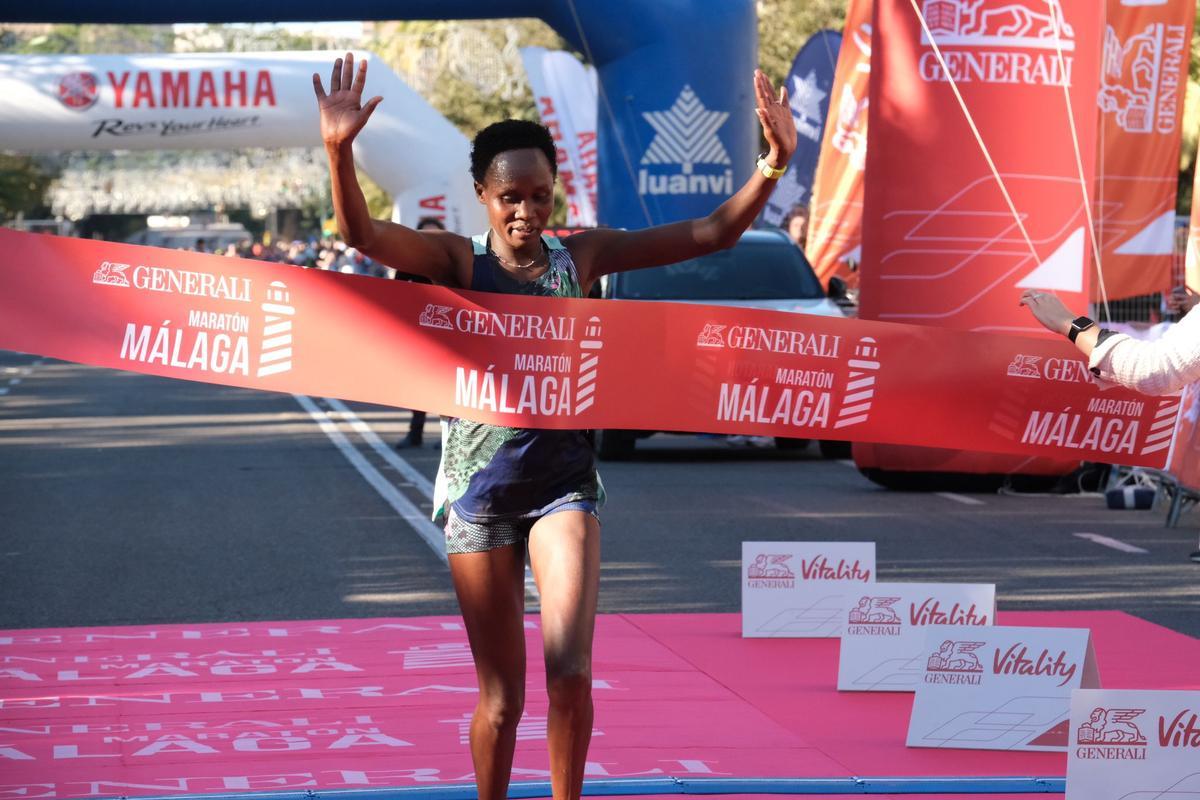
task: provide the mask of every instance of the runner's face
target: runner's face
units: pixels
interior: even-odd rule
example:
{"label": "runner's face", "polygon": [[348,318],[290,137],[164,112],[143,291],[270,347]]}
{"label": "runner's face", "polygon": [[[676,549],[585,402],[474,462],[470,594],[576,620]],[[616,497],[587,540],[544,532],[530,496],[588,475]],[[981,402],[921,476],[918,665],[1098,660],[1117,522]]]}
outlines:
{"label": "runner's face", "polygon": [[486,207],[491,228],[512,250],[522,252],[534,250],[554,208],[554,177],[548,160],[541,150],[530,148],[499,153],[493,160],[485,176],[485,183],[476,185],[477,196]]}

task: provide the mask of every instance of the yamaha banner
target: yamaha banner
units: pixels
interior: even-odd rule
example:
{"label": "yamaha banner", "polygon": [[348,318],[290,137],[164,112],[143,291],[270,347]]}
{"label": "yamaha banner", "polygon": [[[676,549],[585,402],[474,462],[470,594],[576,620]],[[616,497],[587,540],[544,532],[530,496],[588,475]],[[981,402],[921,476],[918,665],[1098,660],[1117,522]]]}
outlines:
{"label": "yamaha banner", "polygon": [[979,451],[1073,457],[1161,468],[1167,458],[1180,398],[1148,398],[1126,390],[1099,391],[1079,353],[1065,341],[963,334],[941,329],[721,306],[530,297],[471,292],[187,252],[0,231],[0,348],[155,375],[258,389],[313,394],[414,408],[496,424],[554,429],[597,428],[702,431],[972,448]]}
{"label": "yamaha banner", "polygon": [[779,225],[795,207],[809,205],[813,180],[818,161],[842,35],[835,31],[825,30],[814,34],[798,52],[786,81],[792,114],[797,130],[797,146],[788,166],[788,170],[780,179],[761,215],[761,221],[771,225]]}
{"label": "yamaha banner", "polygon": [[[212,149],[320,147],[319,113],[311,76],[317,72],[327,84],[337,52],[268,52],[113,55],[0,55],[0,149],[19,152]],[[476,198],[468,171],[470,144],[464,135],[373,53],[359,51],[355,60],[370,62],[365,93],[385,98],[354,142],[354,159],[362,170],[394,197],[400,220],[413,225],[422,216],[437,216],[450,230],[472,233],[486,226],[486,216]]]}
{"label": "yamaha banner", "polygon": [[1096,203],[1096,224],[1104,282],[1093,286],[1092,297],[1099,300],[1102,289],[1109,300],[1170,291],[1182,116],[1187,84],[1190,47],[1196,0],[1163,0],[1157,3],[1130,4],[1127,0],[1108,0],[1098,100],[1102,127]]}
{"label": "yamaha banner", "polygon": [[[1022,289],[1054,290],[1069,308],[1087,308],[1092,258],[1087,206],[1093,192],[1099,64],[1100,23],[1092,0],[921,0],[919,15],[910,0],[876,0],[869,113],[871,145],[868,149],[860,315],[865,318],[977,331],[1046,333],[1017,301]],[[951,84],[960,92],[965,113]]]}
{"label": "yamaha banner", "polygon": [[864,169],[866,163],[870,73],[871,69],[872,31],[871,19],[873,0],[850,0],[847,11],[845,33],[832,86],[818,164],[814,180],[808,243],[806,254],[823,283],[828,284],[829,278],[838,274],[852,287],[858,285],[858,265],[862,258],[861,237]]}

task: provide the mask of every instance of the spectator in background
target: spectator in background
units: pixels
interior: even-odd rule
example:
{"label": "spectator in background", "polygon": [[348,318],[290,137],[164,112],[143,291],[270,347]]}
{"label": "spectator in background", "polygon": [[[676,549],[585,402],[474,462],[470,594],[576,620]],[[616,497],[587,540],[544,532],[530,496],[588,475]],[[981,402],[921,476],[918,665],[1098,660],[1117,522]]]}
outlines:
{"label": "spectator in background", "polygon": [[[396,449],[402,449],[422,446],[423,440],[423,431],[426,420],[426,412],[418,410],[413,410],[408,434],[396,444]],[[421,217],[415,226],[418,231],[446,230],[444,225],[437,217]],[[397,271],[394,277],[400,280],[406,280],[419,283],[432,284],[430,280],[425,277]]]}
{"label": "spectator in background", "polygon": [[787,234],[802,252],[806,250],[809,226],[810,214],[807,204],[795,206],[784,221],[784,229]]}
{"label": "spectator in background", "polygon": [[206,240],[203,238],[199,238],[196,240],[195,251],[198,252],[203,253],[207,252],[206,245]]}
{"label": "spectator in background", "polygon": [[1167,306],[1173,313],[1181,316],[1186,314],[1192,310],[1200,300],[1200,295],[1192,291],[1188,286],[1178,286],[1165,298]]}

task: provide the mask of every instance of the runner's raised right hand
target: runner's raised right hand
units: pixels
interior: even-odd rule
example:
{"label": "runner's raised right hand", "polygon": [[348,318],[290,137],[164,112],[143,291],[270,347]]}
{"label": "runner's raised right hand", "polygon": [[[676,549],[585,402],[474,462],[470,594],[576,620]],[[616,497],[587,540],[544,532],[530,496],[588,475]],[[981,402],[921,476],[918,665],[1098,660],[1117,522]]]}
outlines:
{"label": "runner's raised right hand", "polygon": [[356,75],[354,69],[354,58],[352,53],[347,53],[345,57],[336,59],[333,66],[329,94],[325,92],[318,73],[313,74],[314,90],[318,99],[322,140],[327,147],[339,147],[349,144],[363,127],[376,107],[382,100],[382,96],[374,96],[363,106],[362,95],[366,77],[367,61],[361,61]]}

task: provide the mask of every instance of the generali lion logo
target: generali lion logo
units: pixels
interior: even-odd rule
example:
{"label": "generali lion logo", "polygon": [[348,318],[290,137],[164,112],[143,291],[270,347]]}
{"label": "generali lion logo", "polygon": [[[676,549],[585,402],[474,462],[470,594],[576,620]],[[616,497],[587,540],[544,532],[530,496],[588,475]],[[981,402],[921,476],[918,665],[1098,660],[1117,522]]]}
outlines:
{"label": "generali lion logo", "polygon": [[79,72],[66,75],[60,81],[58,89],[58,98],[64,107],[77,111],[87,110],[98,101],[98,88],[95,76],[88,72]]}
{"label": "generali lion logo", "polygon": [[[924,0],[923,13],[933,37],[940,45],[997,46],[1074,50],[1073,28],[1066,22],[1058,0],[1037,0],[1033,3],[1015,2],[1000,4],[992,0]],[[922,44],[928,44],[926,36],[922,33]]]}
{"label": "generali lion logo", "polygon": [[794,579],[796,575],[785,562],[792,558],[792,554],[759,554],[749,566],[747,576],[751,578],[771,578]]}
{"label": "generali lion logo", "polygon": [[975,652],[986,644],[985,642],[973,641],[961,641],[945,640],[937,652],[930,656],[927,663],[928,669],[932,671],[983,673],[983,666]]}
{"label": "generali lion logo", "polygon": [[96,284],[126,287],[130,286],[129,278],[123,272],[129,268],[129,264],[114,263],[105,261],[101,265],[93,274],[92,282]]}
{"label": "generali lion logo", "polygon": [[450,330],[454,329],[449,317],[449,313],[452,309],[451,306],[432,304],[426,304],[425,309],[420,313],[418,321],[420,326]]}
{"label": "generali lion logo", "polygon": [[1181,72],[1186,70],[1182,56],[1186,49],[1183,26],[1152,23],[1123,42],[1111,25],[1106,27],[1102,62],[1101,85],[1098,100],[1101,111],[1114,116],[1116,122],[1125,132],[1141,134],[1156,131],[1167,135],[1175,131],[1180,92],[1175,90]]}
{"label": "generali lion logo", "polygon": [[723,332],[727,326],[723,324],[706,323],[703,329],[698,336],[697,341],[697,346],[701,347],[716,348],[724,348],[726,345]]}
{"label": "generali lion logo", "polygon": [[1041,356],[1035,356],[1019,354],[1014,357],[1013,362],[1007,367],[1007,375],[1011,377],[1032,378],[1037,379],[1041,378],[1039,363],[1041,360]]}
{"label": "generali lion logo", "polygon": [[987,83],[997,85],[1070,86],[1075,52],[1074,29],[1065,19],[1059,0],[1020,0],[1013,2],[998,0],[923,0],[923,13],[927,26],[921,29],[921,44],[928,48],[919,57],[918,74],[923,81],[950,81]]}
{"label": "generali lion logo", "polygon": [[1147,741],[1138,726],[1131,721],[1144,713],[1146,709],[1129,709],[1115,708],[1107,709],[1098,707],[1091,712],[1089,721],[1078,727],[1077,740],[1080,745],[1089,744],[1101,745],[1115,744],[1146,747]]}
{"label": "generali lion logo", "polygon": [[875,625],[901,625],[901,619],[892,607],[896,603],[902,598],[896,597],[877,597],[863,596],[856,607],[849,611],[849,623],[862,625],[866,624]]}
{"label": "generali lion logo", "polygon": [[795,587],[795,574],[786,562],[792,558],[792,554],[775,554],[759,553],[747,569],[748,587],[754,589],[791,589]]}

